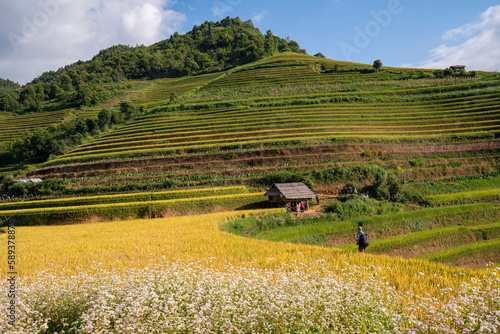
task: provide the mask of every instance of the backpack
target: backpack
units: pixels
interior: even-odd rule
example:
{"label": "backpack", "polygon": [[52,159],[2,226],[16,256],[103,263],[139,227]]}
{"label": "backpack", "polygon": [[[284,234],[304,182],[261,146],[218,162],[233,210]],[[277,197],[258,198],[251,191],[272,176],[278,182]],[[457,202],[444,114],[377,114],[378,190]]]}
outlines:
{"label": "backpack", "polygon": [[359,237],[359,241],[358,241],[360,246],[365,246],[365,247],[370,245],[370,242],[369,237],[364,231]]}

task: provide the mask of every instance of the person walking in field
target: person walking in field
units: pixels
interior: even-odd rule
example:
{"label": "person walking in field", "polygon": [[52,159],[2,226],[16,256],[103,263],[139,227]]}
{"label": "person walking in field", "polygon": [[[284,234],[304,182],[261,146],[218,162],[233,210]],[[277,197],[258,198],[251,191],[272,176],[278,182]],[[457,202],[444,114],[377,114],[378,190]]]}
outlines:
{"label": "person walking in field", "polygon": [[360,253],[364,253],[366,252],[366,248],[369,244],[369,242],[368,235],[364,232],[362,231],[362,227],[358,225],[356,239],[356,244],[358,245],[358,249]]}

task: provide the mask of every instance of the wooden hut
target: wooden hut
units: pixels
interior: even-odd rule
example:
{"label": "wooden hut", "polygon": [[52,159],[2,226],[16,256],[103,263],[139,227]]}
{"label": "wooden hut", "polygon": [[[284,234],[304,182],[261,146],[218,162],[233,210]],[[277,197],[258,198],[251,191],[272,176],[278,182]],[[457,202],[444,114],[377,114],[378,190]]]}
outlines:
{"label": "wooden hut", "polygon": [[459,72],[463,70],[465,70],[466,65],[453,65],[449,67],[451,68],[449,69],[451,69],[455,72]]}
{"label": "wooden hut", "polygon": [[269,197],[269,202],[271,203],[284,205],[290,203],[292,207],[299,203],[303,201],[306,202],[312,200],[316,198],[316,194],[309,189],[308,186],[301,182],[294,183],[277,183],[272,186],[264,195]]}

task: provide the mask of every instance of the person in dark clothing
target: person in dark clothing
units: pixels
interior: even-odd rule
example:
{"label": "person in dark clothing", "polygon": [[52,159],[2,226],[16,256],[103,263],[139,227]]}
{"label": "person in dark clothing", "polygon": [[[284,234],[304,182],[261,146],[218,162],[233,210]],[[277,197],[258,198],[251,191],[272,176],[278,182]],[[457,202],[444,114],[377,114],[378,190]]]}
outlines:
{"label": "person in dark clothing", "polygon": [[356,238],[356,243],[358,246],[358,248],[359,252],[364,253],[365,253],[366,249],[366,246],[364,245],[360,245],[359,242],[360,236],[364,233],[361,226],[358,226]]}

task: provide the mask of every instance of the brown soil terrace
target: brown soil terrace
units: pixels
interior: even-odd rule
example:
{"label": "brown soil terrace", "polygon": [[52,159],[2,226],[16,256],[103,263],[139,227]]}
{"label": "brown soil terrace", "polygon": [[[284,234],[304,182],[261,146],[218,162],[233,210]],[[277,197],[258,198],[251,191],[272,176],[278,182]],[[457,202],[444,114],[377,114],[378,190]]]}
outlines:
{"label": "brown soil terrace", "polygon": [[[317,145],[278,149],[269,149],[235,152],[236,158],[232,159],[228,158],[231,153],[200,154],[122,161],[110,161],[94,163],[82,163],[73,165],[49,167],[33,171],[29,176],[36,177],[62,177],[66,178],[85,177],[92,177],[105,175],[130,174],[154,172],[163,172],[185,170],[185,175],[190,175],[189,169],[216,169],[267,166],[271,165],[291,163],[303,163],[327,160],[356,160],[355,165],[375,157],[363,157],[363,151],[374,151],[386,158],[392,159],[434,155],[452,155],[494,153],[500,152],[500,140],[474,142],[437,144],[353,144],[331,145]],[[378,161],[384,165],[391,165],[408,166],[409,162],[399,161]],[[482,161],[487,161],[487,158],[478,157],[462,160],[462,163]],[[245,173],[246,169],[245,170],[223,171],[228,175]],[[301,169],[315,168],[315,165],[290,167],[290,171],[295,168]],[[428,164],[443,163],[441,159],[429,159]],[[285,166],[278,168],[264,168],[265,171],[286,170]],[[256,173],[259,169],[249,169],[248,171]],[[217,171],[211,171],[206,174],[217,174]]]}

